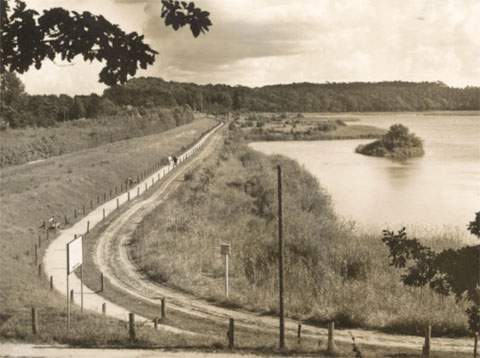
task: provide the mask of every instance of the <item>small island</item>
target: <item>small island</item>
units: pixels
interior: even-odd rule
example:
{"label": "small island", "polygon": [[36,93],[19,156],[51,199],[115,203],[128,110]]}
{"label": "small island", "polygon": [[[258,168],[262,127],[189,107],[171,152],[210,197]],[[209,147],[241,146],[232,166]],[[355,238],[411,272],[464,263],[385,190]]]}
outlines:
{"label": "small island", "polygon": [[410,133],[408,128],[401,124],[396,124],[391,126],[388,132],[379,139],[368,144],[360,145],[356,148],[356,152],[362,154],[371,156],[392,158],[395,159],[405,159],[415,157],[424,156],[423,141],[413,133]]}

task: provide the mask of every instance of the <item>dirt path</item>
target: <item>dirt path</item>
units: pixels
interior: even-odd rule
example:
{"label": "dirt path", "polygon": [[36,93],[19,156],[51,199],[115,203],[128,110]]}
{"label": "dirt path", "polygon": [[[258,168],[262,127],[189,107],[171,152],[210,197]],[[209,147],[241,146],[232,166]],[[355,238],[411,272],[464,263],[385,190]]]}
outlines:
{"label": "dirt path", "polygon": [[[105,276],[113,285],[132,296],[159,305],[161,297],[165,297],[168,301],[169,308],[183,312],[195,317],[206,318],[213,321],[224,324],[230,317],[235,318],[237,326],[255,330],[260,328],[264,331],[278,332],[278,318],[260,315],[246,311],[227,309],[213,305],[204,300],[195,297],[157,284],[151,281],[142,274],[129,259],[128,252],[128,246],[132,234],[141,219],[168,198],[169,193],[173,192],[179,185],[178,179],[188,170],[192,169],[201,159],[206,157],[213,151],[219,136],[215,134],[208,146],[194,160],[190,161],[169,176],[153,195],[147,199],[133,203],[129,209],[123,213],[112,222],[99,239],[96,252],[95,261]],[[384,334],[380,332],[354,329],[350,330],[336,330],[336,340],[351,343],[351,334],[354,335],[358,344],[388,347],[394,347],[420,350],[423,344],[423,337]],[[450,352],[470,352],[474,349],[472,340],[466,339],[432,338],[432,350]],[[324,329],[303,324],[304,336],[325,339],[328,332]],[[287,334],[296,335],[297,322],[290,320],[286,321]]]}
{"label": "dirt path", "polygon": [[62,346],[7,343],[4,344],[0,343],[0,357],[13,358],[23,358],[27,357],[38,358],[48,357],[53,358],[89,358],[93,357],[102,358],[149,358],[153,357],[172,358],[195,358],[211,357],[223,358],[230,357],[255,358],[259,356],[241,353],[236,354],[231,352],[224,353],[185,351],[171,351],[160,349],[91,349],[73,348]]}
{"label": "dirt path", "polygon": [[[181,172],[182,168],[186,163],[190,163],[192,160],[182,163],[194,154],[198,152],[203,145],[205,145],[211,136],[218,127],[207,134],[201,139],[190,149],[179,156],[180,163],[176,169],[171,166],[167,166],[163,167],[127,192],[122,194],[98,207],[82,219],[69,228],[61,231],[59,236],[51,242],[45,253],[43,261],[44,270],[47,277],[52,277],[54,288],[65,296],[67,291],[66,258],[66,244],[74,238],[74,235],[83,235],[86,231],[88,221],[91,229],[103,220],[104,211],[106,216],[115,211],[117,207],[126,204],[130,200],[135,198],[141,203],[141,195],[152,187],[155,182],[162,181],[171,177],[173,173]],[[129,310],[105,299],[97,293],[84,286],[84,309],[101,313],[102,304],[106,302],[107,308],[107,314],[112,317],[123,320],[128,320],[128,316]],[[69,288],[75,291],[75,304],[80,301],[79,296],[81,284],[80,279],[74,274],[69,275]],[[198,335],[197,333],[179,329],[175,327],[160,324],[159,328],[175,333]],[[143,322],[147,321],[145,317],[138,316],[138,321]],[[147,324],[152,324],[149,319]],[[137,207],[137,204],[132,207]]]}

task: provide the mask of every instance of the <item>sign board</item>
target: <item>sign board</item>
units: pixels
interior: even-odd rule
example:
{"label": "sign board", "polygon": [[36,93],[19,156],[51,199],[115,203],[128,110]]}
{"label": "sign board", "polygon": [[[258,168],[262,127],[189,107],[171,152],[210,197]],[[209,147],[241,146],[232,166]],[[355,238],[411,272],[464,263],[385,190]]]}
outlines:
{"label": "sign board", "polygon": [[221,255],[230,256],[230,244],[221,244],[220,247],[221,251]]}
{"label": "sign board", "polygon": [[81,266],[83,262],[83,237],[79,236],[67,244],[67,274],[71,273],[77,268]]}

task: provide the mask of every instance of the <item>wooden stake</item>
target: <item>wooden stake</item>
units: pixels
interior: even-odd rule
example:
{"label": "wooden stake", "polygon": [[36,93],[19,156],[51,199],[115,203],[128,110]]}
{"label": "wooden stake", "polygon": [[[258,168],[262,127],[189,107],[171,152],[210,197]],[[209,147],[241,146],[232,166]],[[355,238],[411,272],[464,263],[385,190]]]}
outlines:
{"label": "wooden stake", "polygon": [[422,351],[422,357],[426,358],[429,357],[430,357],[431,335],[431,325],[428,325],[425,330],[425,340],[424,345]]}
{"label": "wooden stake", "polygon": [[229,328],[227,332],[228,342],[229,349],[233,349],[235,344],[235,333],[234,320],[235,319],[231,318],[229,320]]}
{"label": "wooden stake", "polygon": [[74,291],[72,288],[70,291],[70,301],[72,305],[74,302]]}
{"label": "wooden stake", "polygon": [[103,208],[102,212],[103,210],[103,220],[105,220],[105,208]]}
{"label": "wooden stake", "polygon": [[34,246],[35,265],[37,266],[38,264],[38,247],[36,243]]}
{"label": "wooden stake", "polygon": [[42,273],[42,266],[41,262],[38,266],[38,276],[40,277]]}
{"label": "wooden stake", "polygon": [[153,319],[154,329],[157,330],[158,330],[158,319],[156,318]]}
{"label": "wooden stake", "polygon": [[106,303],[104,303],[106,302],[102,303],[102,314],[105,315],[106,315]]}
{"label": "wooden stake", "polygon": [[35,336],[38,332],[37,321],[37,313],[36,308],[32,307],[31,310],[32,329],[32,332]]}
{"label": "wooden stake", "polygon": [[297,336],[297,340],[299,345],[301,344],[301,337],[302,325],[300,324],[298,324]]}
{"label": "wooden stake", "polygon": [[89,233],[90,223],[90,221],[87,221],[87,226],[86,233]]}
{"label": "wooden stake", "polygon": [[285,334],[284,311],[284,258],[283,235],[282,200],[282,176],[281,167],[279,164],[277,167],[278,195],[278,234],[279,256],[279,323],[279,348],[284,350],[285,346]]}
{"label": "wooden stake", "polygon": [[128,191],[128,201],[130,201],[130,191]]}
{"label": "wooden stake", "polygon": [[330,321],[328,325],[328,336],[327,353],[330,355],[334,355],[336,350],[336,348],[334,340],[334,330],[335,326],[334,321]]}
{"label": "wooden stake", "polygon": [[116,208],[119,209],[119,198],[117,198],[116,201]]}
{"label": "wooden stake", "polygon": [[475,332],[474,337],[474,358],[477,358],[478,354],[477,351],[478,353],[478,334],[479,336],[478,332]]}
{"label": "wooden stake", "polygon": [[50,290],[53,291],[53,276],[50,276]]}
{"label": "wooden stake", "polygon": [[164,320],[166,319],[166,302],[165,298],[162,298],[161,301],[161,319]]}
{"label": "wooden stake", "polygon": [[129,313],[129,336],[130,340],[134,341],[136,339],[135,324],[135,317],[134,313]]}

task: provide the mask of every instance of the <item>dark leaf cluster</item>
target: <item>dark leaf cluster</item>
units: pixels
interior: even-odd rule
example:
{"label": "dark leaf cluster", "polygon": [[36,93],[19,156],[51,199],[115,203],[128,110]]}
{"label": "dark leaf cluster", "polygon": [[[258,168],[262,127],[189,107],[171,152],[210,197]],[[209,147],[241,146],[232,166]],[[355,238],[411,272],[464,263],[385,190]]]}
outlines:
{"label": "dark leaf cluster", "polygon": [[[101,15],[95,15],[89,12],[82,12],[68,11],[59,7],[46,10],[41,14],[34,10],[28,9],[24,1],[0,0],[1,40],[0,53],[1,57],[0,66],[0,73],[7,71],[19,73],[25,73],[32,65],[39,69],[45,59],[54,60],[58,55],[62,60],[70,62],[77,56],[81,55],[86,62],[95,60],[105,64],[99,75],[99,81],[109,85],[126,82],[129,76],[134,76],[138,68],[145,69],[154,63],[157,52],[144,42],[144,36],[135,32],[129,33],[124,32],[118,25],[113,24]],[[172,26],[175,30],[189,24],[194,37],[206,31],[211,24],[208,13],[198,8],[192,3],[162,0],[163,7],[162,16],[167,26]]]}

